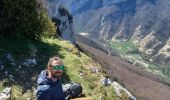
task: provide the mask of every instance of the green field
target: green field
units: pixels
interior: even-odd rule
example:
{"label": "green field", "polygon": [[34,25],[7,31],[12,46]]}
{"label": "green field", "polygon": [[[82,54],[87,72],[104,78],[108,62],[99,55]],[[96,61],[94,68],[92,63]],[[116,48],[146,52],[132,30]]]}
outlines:
{"label": "green field", "polygon": [[119,53],[122,54],[126,54],[128,51],[138,49],[138,46],[133,43],[133,40],[130,40],[126,41],[117,41],[109,42],[108,45]]}

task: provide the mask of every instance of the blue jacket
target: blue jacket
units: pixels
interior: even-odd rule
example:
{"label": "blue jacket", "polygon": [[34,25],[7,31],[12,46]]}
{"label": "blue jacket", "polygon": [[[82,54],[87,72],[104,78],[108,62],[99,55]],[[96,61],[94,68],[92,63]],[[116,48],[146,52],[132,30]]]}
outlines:
{"label": "blue jacket", "polygon": [[65,100],[64,93],[63,93],[61,80],[56,80],[58,81],[54,82],[50,79],[47,77],[47,70],[43,70],[40,74],[38,78],[37,84],[38,83],[37,91],[36,96],[37,94],[37,100]]}

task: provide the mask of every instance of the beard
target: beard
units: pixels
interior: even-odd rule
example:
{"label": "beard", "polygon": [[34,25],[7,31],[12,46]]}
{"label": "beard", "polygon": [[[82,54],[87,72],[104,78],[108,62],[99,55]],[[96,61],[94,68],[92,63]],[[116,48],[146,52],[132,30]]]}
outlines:
{"label": "beard", "polygon": [[61,79],[62,73],[60,72],[54,72],[53,75],[54,78]]}

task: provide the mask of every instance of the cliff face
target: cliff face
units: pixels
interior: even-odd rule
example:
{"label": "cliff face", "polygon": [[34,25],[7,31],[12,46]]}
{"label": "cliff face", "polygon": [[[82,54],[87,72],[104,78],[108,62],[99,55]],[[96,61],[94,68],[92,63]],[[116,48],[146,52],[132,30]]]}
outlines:
{"label": "cliff face", "polygon": [[60,0],[46,0],[46,2],[44,2],[44,5],[47,10],[48,14],[56,24],[57,28],[58,35],[63,39],[66,40],[70,41],[73,44],[75,44],[75,41],[73,35],[75,33],[73,29],[73,18],[72,16],[66,8],[62,5]]}
{"label": "cliff face", "polygon": [[71,1],[62,0],[62,3],[69,8],[70,12],[74,15],[74,24],[76,32],[77,33],[81,32],[85,32],[89,33],[89,37],[91,37],[104,40],[110,40],[115,39],[126,40],[131,38],[137,41],[139,41],[138,42],[140,46],[139,50],[144,53],[146,54],[156,62],[160,64],[163,64],[169,66],[170,64],[167,62],[170,62],[169,58],[170,58],[169,46],[170,30],[170,1],[168,0],[163,0],[165,1],[159,0],[82,0],[69,0]]}

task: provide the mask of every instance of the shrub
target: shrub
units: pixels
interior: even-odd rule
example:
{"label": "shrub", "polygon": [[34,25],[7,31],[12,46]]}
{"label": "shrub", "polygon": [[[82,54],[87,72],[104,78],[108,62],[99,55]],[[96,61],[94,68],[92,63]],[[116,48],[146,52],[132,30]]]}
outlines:
{"label": "shrub", "polygon": [[41,38],[41,36],[50,36],[54,34],[55,33],[55,29],[54,25],[51,20],[47,17],[47,15],[43,9],[43,8],[39,6],[35,0],[1,0],[0,3],[0,24],[1,22],[0,31],[0,35],[3,36],[7,36],[12,35],[23,38],[35,39],[37,40]]}

